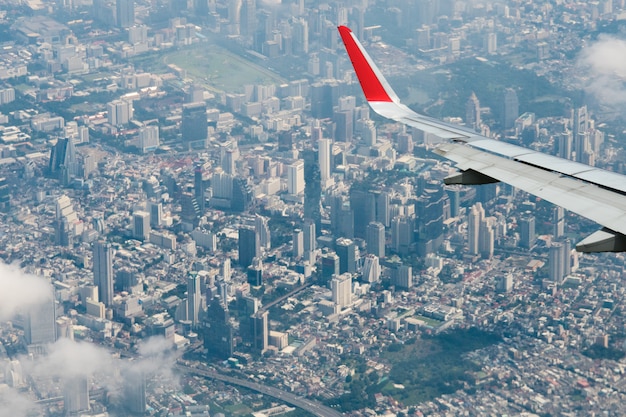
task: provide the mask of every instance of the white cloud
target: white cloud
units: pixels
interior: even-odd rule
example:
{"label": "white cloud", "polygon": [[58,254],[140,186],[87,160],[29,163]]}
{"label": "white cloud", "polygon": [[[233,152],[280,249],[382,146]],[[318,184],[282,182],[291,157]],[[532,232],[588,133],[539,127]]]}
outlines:
{"label": "white cloud", "polygon": [[584,89],[595,97],[600,104],[612,107],[619,107],[626,104],[626,40],[607,35],[600,35],[597,40],[584,48],[580,53],[577,60],[578,72],[583,79]]}
{"label": "white cloud", "polygon": [[12,319],[16,312],[23,311],[29,307],[42,302],[51,297],[52,291],[50,283],[46,279],[22,272],[17,266],[0,263],[0,321],[4,321]]}

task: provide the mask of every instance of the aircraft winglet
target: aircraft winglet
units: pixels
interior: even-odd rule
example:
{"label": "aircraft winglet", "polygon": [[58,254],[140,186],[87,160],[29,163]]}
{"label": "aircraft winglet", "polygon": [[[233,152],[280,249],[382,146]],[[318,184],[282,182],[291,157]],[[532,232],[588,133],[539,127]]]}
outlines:
{"label": "aircraft winglet", "polygon": [[339,26],[338,29],[356,73],[366,98],[368,102],[391,102],[398,103],[399,99],[371,58],[351,30],[345,26]]}

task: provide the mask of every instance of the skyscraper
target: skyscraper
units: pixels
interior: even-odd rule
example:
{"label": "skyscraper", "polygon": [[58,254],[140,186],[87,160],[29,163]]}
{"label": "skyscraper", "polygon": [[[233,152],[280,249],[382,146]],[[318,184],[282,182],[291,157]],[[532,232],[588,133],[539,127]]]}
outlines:
{"label": "skyscraper", "polygon": [[340,262],[339,267],[339,273],[342,274],[347,272],[350,273],[355,273],[357,268],[357,249],[355,243],[351,239],[343,238],[338,238],[336,241],[336,252],[339,257]]}
{"label": "skyscraper", "polygon": [[304,253],[304,232],[300,229],[296,229],[293,231],[292,244],[292,257],[297,258],[302,257]]}
{"label": "skyscraper", "polygon": [[336,253],[329,253],[321,257],[321,278],[322,284],[326,284],[331,280],[334,275],[338,275],[340,270],[340,260]]}
{"label": "skyscraper", "polygon": [[413,280],[412,267],[407,265],[400,265],[402,264],[396,266],[392,271],[392,284],[397,288],[404,289],[408,289],[412,288],[413,284]]}
{"label": "skyscraper", "polygon": [[352,279],[351,274],[347,273],[342,274],[334,276],[331,280],[332,301],[342,309],[352,304]]}
{"label": "skyscraper", "polygon": [[267,350],[268,346],[269,327],[268,326],[268,315],[269,315],[267,311],[260,311],[251,316],[252,323],[252,327],[254,335],[253,340],[253,347],[255,351],[262,354]]}
{"label": "skyscraper", "polygon": [[372,222],[367,226],[366,238],[367,252],[375,255],[379,258],[385,258],[385,228],[383,224],[378,222]]}
{"label": "skyscraper", "polygon": [[480,232],[480,226],[482,221],[485,216],[485,213],[481,203],[477,203],[471,207],[468,217],[468,250],[471,255],[475,255],[479,254]]}
{"label": "skyscraper", "polygon": [[372,254],[367,254],[364,259],[362,274],[362,278],[364,282],[373,283],[380,281],[380,275],[381,271],[380,268],[379,259],[376,255]]}
{"label": "skyscraper", "polygon": [[503,100],[502,123],[503,129],[510,129],[514,127],[515,121],[519,115],[519,104],[517,95],[515,90],[511,88],[507,88],[504,92]]}
{"label": "skyscraper", "polygon": [[80,414],[89,410],[89,386],[87,378],[83,376],[65,377],[63,389],[65,416],[75,416]]}
{"label": "skyscraper", "polygon": [[67,138],[57,139],[56,144],[52,147],[48,167],[50,173],[65,184],[69,184],[69,179],[73,176],[78,175],[79,165],[76,150],[73,141]]}
{"label": "skyscraper", "polygon": [[304,219],[311,219],[314,223],[316,233],[321,232],[321,206],[322,184],[320,173],[320,166],[318,160],[317,153],[312,149],[306,149],[303,151],[304,167],[304,179],[305,183],[304,194]]}
{"label": "skyscraper", "polygon": [[246,227],[240,227],[238,234],[239,265],[244,268],[249,266],[254,258],[260,256],[260,246],[259,237],[254,228]]}
{"label": "skyscraper", "polygon": [[98,295],[99,301],[103,303],[108,307],[112,304],[113,298],[113,251],[111,246],[108,242],[98,241],[93,244],[93,265],[94,283],[98,288]]}
{"label": "skyscraper", "polygon": [[150,224],[150,214],[145,211],[136,211],[133,216],[133,238],[143,241],[147,240],[150,234],[151,229]]}
{"label": "skyscraper", "polygon": [[204,214],[205,208],[204,182],[203,175],[203,168],[202,164],[198,163],[195,167],[194,172],[194,193],[200,212]]}
{"label": "skyscraper", "polygon": [[320,173],[322,188],[325,188],[327,183],[331,176],[331,172],[332,168],[331,164],[332,148],[332,139],[320,139],[318,142],[318,157]]}
{"label": "skyscraper", "polygon": [[188,307],[187,317],[195,328],[199,323],[199,318],[202,305],[202,295],[201,280],[199,274],[194,271],[189,274],[187,278],[187,309]]}
{"label": "skyscraper", "polygon": [[130,413],[134,415],[144,415],[146,411],[146,376],[143,370],[129,366],[124,368],[123,377],[124,408]]}
{"label": "skyscraper", "polygon": [[30,307],[26,314],[24,330],[25,341],[29,345],[42,345],[56,342],[56,311],[52,288],[50,288],[49,297],[42,301]]}
{"label": "skyscraper", "polygon": [[208,135],[208,122],[205,103],[201,102],[199,103],[192,103],[183,105],[181,130],[183,143],[189,147],[198,148],[204,148]]}
{"label": "skyscraper", "polygon": [[271,232],[269,227],[268,218],[257,214],[255,216],[255,232],[258,236],[260,248],[268,250],[271,248]]}
{"label": "skyscraper", "polygon": [[292,164],[287,167],[288,193],[293,195],[297,195],[303,193],[305,188],[304,175],[304,161],[298,160]]}
{"label": "skyscraper", "polygon": [[359,189],[353,185],[350,190],[350,207],[352,208],[354,215],[354,237],[365,239],[367,227],[371,222],[376,221],[376,195],[369,190]]}
{"label": "skyscraper", "polygon": [[535,239],[535,217],[528,213],[521,217],[519,222],[520,232],[520,246],[526,248],[530,248],[534,245]]}
{"label": "skyscraper", "polygon": [[553,231],[553,238],[557,239],[563,236],[565,231],[565,222],[564,209],[559,206],[555,206],[552,211]]}
{"label": "skyscraper", "polygon": [[116,0],[116,15],[117,23],[118,27],[127,28],[134,25],[135,14],[134,7],[134,0]]}
{"label": "skyscraper", "polygon": [[466,117],[465,121],[467,126],[475,130],[480,129],[481,122],[480,105],[479,101],[475,93],[473,91],[472,94],[466,103],[465,109],[466,111]]}
{"label": "skyscraper", "polygon": [[[134,111],[132,101],[124,100],[115,100],[107,104],[108,120],[109,124],[115,126],[124,125],[128,123],[132,120],[134,115]],[[132,4],[132,0],[120,0],[123,1],[130,1]]]}

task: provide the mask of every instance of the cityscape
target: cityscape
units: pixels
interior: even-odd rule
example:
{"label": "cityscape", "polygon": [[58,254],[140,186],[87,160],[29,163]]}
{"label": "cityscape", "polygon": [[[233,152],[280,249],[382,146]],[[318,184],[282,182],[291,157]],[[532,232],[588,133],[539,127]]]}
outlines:
{"label": "cityscape", "polygon": [[446,139],[378,117],[366,102],[336,27],[349,25],[405,103],[418,112],[459,125],[489,137],[622,174],[626,173],[626,120],[626,0],[399,0],[395,1],[223,0],[91,0],[31,1],[2,1],[0,20],[0,417],[111,416],[287,416],[626,416],[626,258],[623,253],[579,254],[574,246],[601,226],[501,182],[475,186],[445,184],[443,180],[458,173],[454,164],[430,151]]}

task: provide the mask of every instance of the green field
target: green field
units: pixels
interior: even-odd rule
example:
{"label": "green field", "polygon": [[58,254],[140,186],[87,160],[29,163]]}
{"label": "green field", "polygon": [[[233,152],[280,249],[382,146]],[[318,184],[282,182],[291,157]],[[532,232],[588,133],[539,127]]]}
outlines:
{"label": "green field", "polygon": [[202,43],[172,51],[163,51],[153,54],[142,55],[131,60],[136,66],[150,72],[160,74],[171,72],[170,65],[174,65],[186,71],[186,77],[214,91],[221,91],[230,93],[243,92],[243,86],[247,84],[266,84],[285,83],[284,79],[271,71],[256,64],[219,46],[208,43]]}

